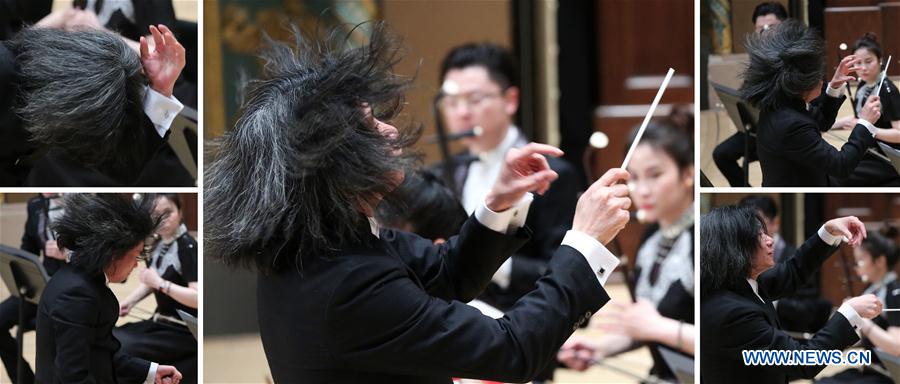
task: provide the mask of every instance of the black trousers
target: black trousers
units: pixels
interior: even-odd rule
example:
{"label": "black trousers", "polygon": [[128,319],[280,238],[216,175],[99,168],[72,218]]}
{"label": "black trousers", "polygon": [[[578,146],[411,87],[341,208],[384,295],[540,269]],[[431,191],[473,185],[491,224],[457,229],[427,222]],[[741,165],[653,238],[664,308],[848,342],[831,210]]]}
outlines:
{"label": "black trousers", "polygon": [[749,142],[749,153],[748,162],[758,161],[756,142],[756,138],[749,136],[742,132],[738,132],[733,135],[715,147],[713,154],[713,158],[717,167],[722,173],[732,187],[750,187],[744,183],[744,174],[742,169],[738,162],[745,154],[745,143]]}
{"label": "black trousers", "polygon": [[[18,297],[12,297],[0,302],[0,358],[5,368],[13,383],[17,383],[18,365],[18,346],[14,334],[10,333],[11,329],[16,326],[19,320],[19,313],[20,301]],[[28,321],[24,328],[26,331],[34,329],[34,320],[36,316],[37,306],[31,303],[25,302],[24,307]],[[26,360],[24,363],[24,375],[25,383],[30,384],[34,382],[34,373]],[[4,381],[0,376],[0,382]]]}
{"label": "black trousers", "polygon": [[175,366],[183,376],[182,383],[189,384],[197,383],[198,370],[197,349],[197,341],[186,327],[167,323],[159,323],[148,320],[126,324],[113,330],[113,335],[121,342],[121,351],[128,355],[142,358],[159,364]]}

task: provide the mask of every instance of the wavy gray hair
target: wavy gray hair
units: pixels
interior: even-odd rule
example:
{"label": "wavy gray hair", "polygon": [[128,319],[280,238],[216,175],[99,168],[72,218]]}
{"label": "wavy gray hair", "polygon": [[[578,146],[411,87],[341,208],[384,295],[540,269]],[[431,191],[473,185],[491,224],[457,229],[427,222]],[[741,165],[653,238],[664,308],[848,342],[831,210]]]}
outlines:
{"label": "wavy gray hair", "polygon": [[378,119],[390,119],[398,113],[410,79],[393,74],[392,67],[401,59],[398,40],[388,33],[383,23],[375,23],[367,45],[354,48],[349,46],[348,35],[336,31],[320,41],[308,40],[295,28],[293,46],[266,38],[266,47],[261,56],[265,62],[262,78],[249,83],[241,114],[234,128],[221,138],[206,175],[204,205],[206,252],[224,263],[274,272],[293,267],[299,271],[307,258],[332,255],[335,250],[365,241],[368,231],[367,219],[357,208],[361,200],[377,195],[388,197],[396,182],[390,174],[413,167],[419,156],[409,151],[400,156],[392,156],[392,149],[407,148],[417,140],[420,130],[418,126],[401,128],[398,137],[388,138],[379,133],[365,114],[363,105],[371,105]]}
{"label": "wavy gray hair", "polygon": [[144,88],[147,82],[142,72],[142,65],[139,55],[125,44],[120,37],[108,32],[91,30],[69,32],[44,28],[28,28],[18,33],[10,42],[11,50],[15,53],[19,70],[20,98],[17,110],[33,140],[47,147],[60,149],[70,157],[86,166],[96,168],[111,174],[122,169],[133,169],[142,161],[147,134],[156,134],[154,130],[142,128]]}
{"label": "wavy gray hair", "polygon": [[775,110],[785,106],[792,101],[801,100],[803,94],[819,86],[825,75],[825,59],[824,42],[817,32],[797,20],[789,19],[761,33],[749,35],[745,42],[750,60],[743,74],[743,82],[740,91],[742,97],[761,110]]}

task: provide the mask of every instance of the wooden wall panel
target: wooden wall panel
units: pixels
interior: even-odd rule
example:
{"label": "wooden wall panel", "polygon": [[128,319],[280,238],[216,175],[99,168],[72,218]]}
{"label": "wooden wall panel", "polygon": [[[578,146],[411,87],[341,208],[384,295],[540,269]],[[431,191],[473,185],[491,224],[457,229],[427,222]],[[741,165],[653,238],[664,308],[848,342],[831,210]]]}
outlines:
{"label": "wooden wall panel", "polygon": [[[693,76],[694,42],[694,14],[693,1],[648,0],[632,1],[617,0],[613,1],[602,1],[597,4],[598,45],[599,101],[600,105],[646,103],[651,102],[656,90],[628,89],[625,82],[636,76],[664,76],[667,68],[671,67],[676,70],[676,74]],[[692,102],[693,91],[684,94],[683,102]],[[643,96],[649,92],[649,98]]]}

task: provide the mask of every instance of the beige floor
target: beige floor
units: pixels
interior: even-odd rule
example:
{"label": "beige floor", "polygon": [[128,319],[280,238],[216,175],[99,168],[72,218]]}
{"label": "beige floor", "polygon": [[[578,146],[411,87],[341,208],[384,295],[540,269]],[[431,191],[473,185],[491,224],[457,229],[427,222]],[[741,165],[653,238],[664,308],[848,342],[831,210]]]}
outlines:
{"label": "beige floor", "polygon": [[[176,16],[180,20],[197,21],[198,7],[198,2],[195,0],[174,0],[172,1]],[[71,6],[73,0],[54,0],[52,9],[55,11],[66,8]]]}

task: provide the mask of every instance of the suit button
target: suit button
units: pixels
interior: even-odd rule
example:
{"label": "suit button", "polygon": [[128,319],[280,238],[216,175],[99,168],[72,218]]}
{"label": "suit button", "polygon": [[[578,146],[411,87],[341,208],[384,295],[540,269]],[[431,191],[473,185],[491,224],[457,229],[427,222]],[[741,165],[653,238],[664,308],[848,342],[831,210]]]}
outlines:
{"label": "suit button", "polygon": [[592,315],[592,312],[591,311],[587,311],[584,316],[585,320],[589,319]]}

